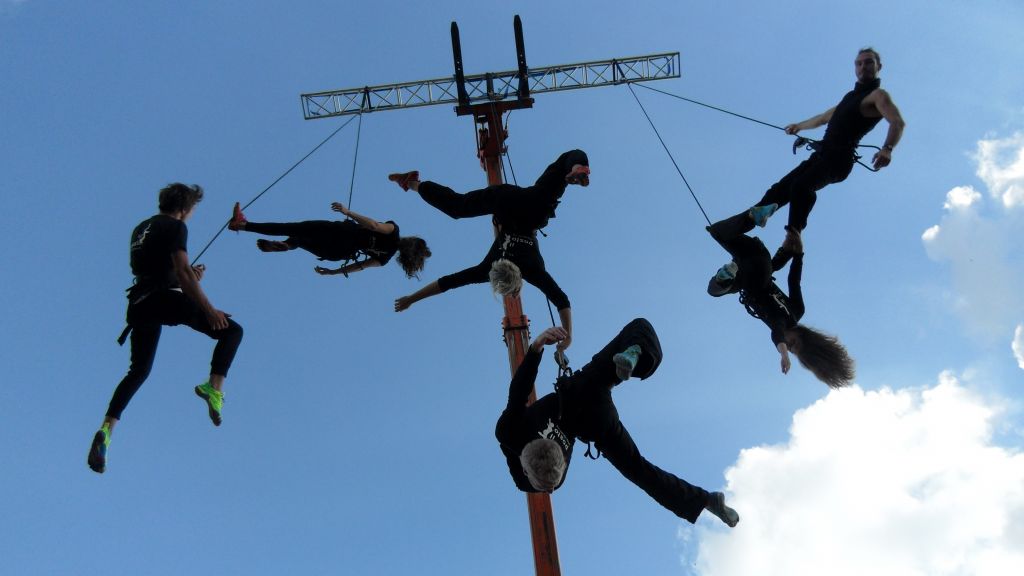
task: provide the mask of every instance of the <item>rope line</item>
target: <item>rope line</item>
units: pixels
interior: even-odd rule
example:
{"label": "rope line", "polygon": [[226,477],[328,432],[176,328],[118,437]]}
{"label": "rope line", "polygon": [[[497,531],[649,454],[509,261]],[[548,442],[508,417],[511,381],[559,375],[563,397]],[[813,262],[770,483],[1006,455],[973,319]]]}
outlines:
{"label": "rope line", "polygon": [[[507,159],[510,173],[511,172],[513,180],[513,185],[519,186],[518,185],[511,159],[508,153],[508,146],[506,145],[502,155],[503,160],[501,166],[502,166],[503,176],[505,171],[505,159]],[[545,298],[546,300],[552,327],[557,326],[554,316],[550,299]],[[506,117],[505,128],[507,132],[508,118],[511,114],[511,110]]]}
{"label": "rope line", "polygon": [[354,188],[354,184],[360,141],[361,134],[362,114],[358,114],[357,132],[355,150],[353,160],[350,183],[350,187],[347,206],[350,210],[352,207],[352,201]]}
{"label": "rope line", "polygon": [[[640,86],[652,91],[718,111],[760,124],[786,132],[786,128],[766,122],[692,99],[651,87],[641,83]],[[794,153],[796,148],[806,143],[817,144],[821,141],[805,136],[798,136],[798,142],[794,147]],[[861,161],[861,156],[855,153],[854,156],[856,163],[873,172],[878,172],[879,170]],[[869,148],[880,151],[882,149],[878,146],[865,144],[857,144],[857,148]],[[812,146],[808,146],[807,150],[817,150]]]}
{"label": "rope line", "polygon": [[632,87],[632,83],[628,83],[627,86],[635,99],[670,159],[707,222],[709,226],[712,224],[708,216],[692,188],[684,175],[675,159],[663,139],[641,101],[640,101]]}
{"label": "rope line", "polygon": [[640,86],[652,91],[658,92],[662,94],[702,106],[731,115],[757,123],[783,131],[785,131],[785,128],[777,125],[766,122],[740,114],[721,108],[698,101],[674,94],[655,88],[646,85],[641,83]]}
{"label": "rope line", "polygon": [[[351,118],[336,129],[308,153],[299,160],[252,199],[242,207],[244,209],[250,206],[263,195],[284,178],[350,123],[356,118]],[[224,223],[217,232],[193,260],[191,265],[195,265],[215,241],[224,231],[231,219]]]}

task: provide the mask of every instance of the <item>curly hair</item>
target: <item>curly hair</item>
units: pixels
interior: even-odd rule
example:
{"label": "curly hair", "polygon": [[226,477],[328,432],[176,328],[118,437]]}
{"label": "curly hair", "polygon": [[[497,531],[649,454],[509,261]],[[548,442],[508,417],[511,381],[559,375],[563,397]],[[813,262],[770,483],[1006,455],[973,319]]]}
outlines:
{"label": "curly hair", "polygon": [[838,388],[848,385],[855,378],[855,363],[837,337],[825,334],[812,328],[799,324],[785,332],[795,335],[798,340],[796,349],[792,351],[803,366],[831,388]]}
{"label": "curly hair", "polygon": [[203,189],[198,185],[187,185],[176,182],[167,185],[159,191],[158,204],[160,212],[164,213],[187,212],[203,199]]}
{"label": "curly hair", "polygon": [[531,485],[537,490],[550,493],[558,486],[564,475],[566,467],[565,459],[559,446],[555,441],[544,438],[539,438],[528,443],[523,449],[520,455],[520,463]]}
{"label": "curly hair", "polygon": [[503,258],[495,261],[492,265],[489,274],[489,278],[492,289],[498,295],[505,296],[518,293],[522,287],[522,277],[521,272],[518,266],[509,260]]}
{"label": "curly hair", "polygon": [[398,249],[397,262],[406,274],[408,278],[418,278],[418,272],[422,271],[426,261],[432,254],[426,242],[421,238],[415,236],[401,237],[398,242]]}

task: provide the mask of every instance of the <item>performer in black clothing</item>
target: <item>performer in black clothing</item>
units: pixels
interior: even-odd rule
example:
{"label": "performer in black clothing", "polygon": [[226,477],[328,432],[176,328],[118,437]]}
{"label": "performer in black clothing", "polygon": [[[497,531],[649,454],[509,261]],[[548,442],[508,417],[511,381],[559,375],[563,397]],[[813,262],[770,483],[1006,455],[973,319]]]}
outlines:
{"label": "performer in black clothing", "polygon": [[544,346],[561,340],[567,334],[559,327],[548,328],[534,340],[510,384],[508,403],[497,423],[495,433],[516,486],[526,492],[552,492],[563,484],[576,439],[594,443],[599,452],[627,479],[642,489],[663,507],[692,523],[705,508],[731,527],[739,521],[738,513],[726,506],[722,492],[710,492],[691,484],[653,465],[642,456],[621,421],[611,396],[612,388],[633,375],[645,379],[655,372],[662,359],[660,343],[653,327],[646,319],[634,319],[582,369],[560,380],[555,393],[548,394],[528,406],[528,396],[533,389]]}
{"label": "performer in black clothing", "polygon": [[424,240],[414,236],[400,237],[398,225],[393,221],[380,222],[350,210],[340,202],[332,202],[332,210],[343,214],[352,220],[340,221],[315,220],[291,223],[260,223],[248,221],[236,202],[228,229],[236,231],[247,231],[267,235],[289,237],[283,241],[257,240],[257,247],[264,252],[281,252],[301,248],[324,260],[336,261],[351,260],[356,261],[335,269],[317,266],[313,270],[322,275],[347,275],[367,268],[383,266],[398,252],[397,261],[409,278],[417,277],[431,253]]}
{"label": "performer in black clothing", "polygon": [[769,189],[758,203],[748,211],[752,219],[749,230],[755,225],[763,227],[777,208],[790,204],[788,226],[798,232],[806,229],[808,217],[817,199],[817,191],[830,184],[841,182],[849,176],[855,162],[855,150],[861,139],[883,118],[888,122],[889,128],[883,147],[873,158],[874,168],[879,169],[890,164],[892,150],[900,140],[905,124],[898,109],[887,92],[880,88],[878,73],[882,67],[878,53],[870,47],[858,52],[855,62],[857,81],[853,90],[847,93],[835,107],[801,122],[785,126],[785,132],[794,135],[803,130],[815,128],[827,124],[825,135],[812,155]]}
{"label": "performer in black clothing", "polygon": [[507,184],[496,185],[462,194],[434,182],[420,181],[418,171],[389,175],[390,179],[406,190],[412,189],[431,205],[455,219],[491,215],[495,228],[495,240],[480,264],[441,278],[416,292],[395,300],[395,311],[403,311],[418,301],[467,284],[482,283],[489,279],[495,292],[502,295],[514,294],[520,290],[523,279],[540,289],[558,310],[561,322],[569,335],[558,345],[562,351],[571,344],[571,311],[569,299],[546,270],[537,242],[536,232],[548,224],[568,184],[589,185],[589,161],[583,150],[571,150],[560,155],[542,174],[533,186],[524,188]]}
{"label": "performer in black clothing", "polygon": [[129,371],[116,388],[101,427],[94,436],[87,461],[91,469],[99,473],[105,470],[106,454],[112,431],[130,400],[149,375],[155,355],[162,327],[183,324],[216,339],[209,380],[193,389],[207,404],[208,413],[214,425],[220,426],[223,403],[222,387],[241,340],[243,331],[240,325],[210,303],[200,285],[205,269],[203,265],[191,266],[187,252],[187,222],[203,195],[202,187],[173,183],[162,189],[159,195],[159,213],[139,224],[131,234],[130,261],[135,282],[128,292],[127,327],[120,341],[131,335],[131,361]]}
{"label": "performer in black clothing", "polygon": [[[739,300],[753,317],[760,319],[771,329],[771,338],[780,354],[782,373],[788,373],[791,364],[788,352],[793,352],[804,366],[829,386],[835,388],[847,385],[855,376],[853,361],[837,338],[822,333],[799,323],[806,310],[800,286],[803,260],[803,244],[799,231],[787,226],[786,240],[772,258],[760,239],[743,234],[751,225],[751,217],[746,213],[742,213],[709,226],[708,231],[731,254],[733,260],[719,269],[709,282],[708,293],[716,297],[739,291]],[[772,274],[792,260],[788,276],[788,295],[775,284]]]}

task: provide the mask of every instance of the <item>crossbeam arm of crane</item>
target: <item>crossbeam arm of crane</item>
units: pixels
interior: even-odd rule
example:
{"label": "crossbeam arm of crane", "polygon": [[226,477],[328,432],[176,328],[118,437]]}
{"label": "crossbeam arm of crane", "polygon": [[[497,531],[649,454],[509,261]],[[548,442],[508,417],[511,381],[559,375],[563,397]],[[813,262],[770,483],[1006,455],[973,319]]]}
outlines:
{"label": "crossbeam arm of crane", "polygon": [[[458,89],[454,76],[421,81],[303,94],[301,100],[305,120],[379,111],[443,104],[458,104]],[[680,53],[674,52],[529,69],[528,77],[531,96],[539,93],[560,91],[680,77]],[[471,103],[512,99],[517,97],[519,70],[466,76],[465,85]]]}

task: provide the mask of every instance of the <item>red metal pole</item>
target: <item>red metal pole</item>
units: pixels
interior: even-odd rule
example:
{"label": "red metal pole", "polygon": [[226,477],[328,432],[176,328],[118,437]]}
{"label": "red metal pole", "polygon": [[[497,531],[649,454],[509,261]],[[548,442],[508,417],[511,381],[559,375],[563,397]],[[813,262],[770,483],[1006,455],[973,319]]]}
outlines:
{"label": "red metal pole", "polygon": [[[521,104],[506,105],[493,103],[473,105],[473,112],[476,123],[480,125],[478,133],[478,153],[482,166],[487,173],[488,185],[503,184],[501,155],[504,149],[505,134],[501,121],[503,111],[513,107],[526,107],[533,102],[513,101]],[[561,576],[551,501],[547,493],[529,493],[527,499],[536,573],[537,576]],[[504,297],[503,335],[508,350],[510,369],[513,376],[523,359],[530,341],[529,320],[523,312],[519,295]],[[530,404],[537,399],[534,390],[529,399]]]}

